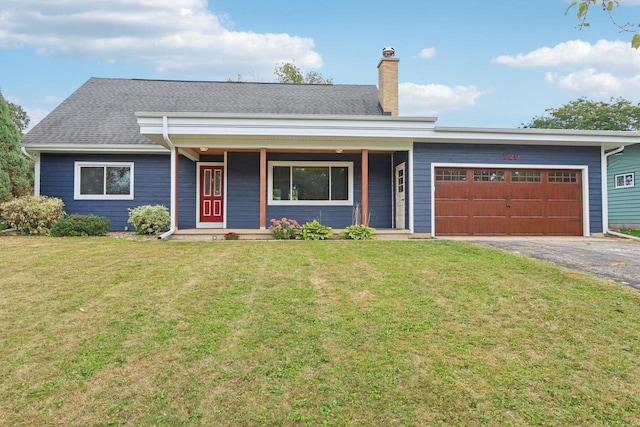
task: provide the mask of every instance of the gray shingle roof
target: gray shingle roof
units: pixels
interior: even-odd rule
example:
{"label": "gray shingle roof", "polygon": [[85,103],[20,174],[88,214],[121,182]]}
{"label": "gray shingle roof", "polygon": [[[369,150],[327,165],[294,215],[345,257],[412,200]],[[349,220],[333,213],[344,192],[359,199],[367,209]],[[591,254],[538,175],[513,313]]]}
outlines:
{"label": "gray shingle roof", "polygon": [[381,115],[376,85],[322,85],[258,83],[177,81],[91,78],[30,131],[22,140],[23,145],[48,143],[55,144],[154,144],[150,140],[141,135],[135,116],[136,112],[235,113],[256,114],[286,114],[369,115]]}

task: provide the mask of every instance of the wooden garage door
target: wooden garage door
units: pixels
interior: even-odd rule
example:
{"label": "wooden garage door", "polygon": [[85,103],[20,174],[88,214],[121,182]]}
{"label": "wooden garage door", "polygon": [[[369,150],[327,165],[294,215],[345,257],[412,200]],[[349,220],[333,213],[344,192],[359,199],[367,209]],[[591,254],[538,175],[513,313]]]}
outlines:
{"label": "wooden garage door", "polygon": [[576,170],[532,170],[528,169],[436,168],[435,173],[435,235],[541,235],[576,236],[583,235],[583,214],[581,172]]}

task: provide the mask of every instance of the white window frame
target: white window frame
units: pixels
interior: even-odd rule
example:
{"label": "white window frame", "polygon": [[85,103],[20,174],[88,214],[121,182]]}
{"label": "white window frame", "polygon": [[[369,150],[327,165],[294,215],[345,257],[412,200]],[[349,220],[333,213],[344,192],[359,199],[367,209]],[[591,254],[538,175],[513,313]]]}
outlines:
{"label": "white window frame", "polygon": [[[354,192],[353,162],[319,161],[268,161],[268,205],[293,206],[353,206]],[[347,167],[348,171],[348,200],[273,200],[273,167]]]}
{"label": "white window frame", "polygon": [[[625,173],[619,174],[614,175],[614,188],[618,189],[621,188],[630,188],[635,186],[635,175],[634,171],[629,173]],[[618,179],[619,177],[623,177],[624,183],[623,185],[618,185]],[[627,184],[627,177],[631,175],[631,180],[630,184]]]}
{"label": "white window frame", "polygon": [[[134,200],[134,162],[92,162],[78,161],[74,163],[74,199],[79,200]],[[104,188],[106,182],[103,183],[103,194],[93,194],[89,195],[80,193],[81,183],[81,168],[84,167],[126,167],[130,168],[130,183],[129,194],[119,194],[115,195],[106,194],[106,189]]]}

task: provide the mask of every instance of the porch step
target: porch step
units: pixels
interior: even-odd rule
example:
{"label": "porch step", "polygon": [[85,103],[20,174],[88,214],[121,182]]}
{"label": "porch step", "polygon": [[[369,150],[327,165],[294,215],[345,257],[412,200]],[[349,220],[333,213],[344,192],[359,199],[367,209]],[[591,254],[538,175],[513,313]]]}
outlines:
{"label": "porch step", "polygon": [[[274,240],[269,230],[249,229],[184,229],[182,230],[176,230],[174,234],[169,237],[169,240],[178,241],[226,241],[225,235],[229,233],[234,233],[239,236],[239,240]],[[420,238],[427,238],[431,236],[413,234],[408,230],[388,229],[376,229],[374,240],[402,240]],[[339,234],[343,229],[333,229],[333,236],[329,239],[341,239]]]}

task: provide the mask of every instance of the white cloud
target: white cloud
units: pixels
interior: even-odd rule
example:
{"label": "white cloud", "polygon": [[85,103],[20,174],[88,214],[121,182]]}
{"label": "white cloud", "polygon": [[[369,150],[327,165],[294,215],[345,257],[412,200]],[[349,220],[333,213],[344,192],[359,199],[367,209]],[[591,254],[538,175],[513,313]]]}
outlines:
{"label": "white cloud", "polygon": [[294,60],[303,70],[322,67],[321,55],[314,51],[314,40],[282,33],[259,33],[234,30],[227,17],[215,15],[207,9],[208,0],[56,0],[21,0],[11,2],[13,7],[0,11],[0,47],[30,47],[42,54],[52,54],[77,58],[93,58],[108,63],[127,61],[150,64],[160,71],[212,76],[216,74],[229,76],[249,71],[271,75],[277,63]]}
{"label": "white cloud", "polygon": [[580,40],[574,40],[561,43],[553,47],[544,47],[525,54],[521,53],[517,55],[503,55],[495,58],[491,61],[513,67],[550,67],[555,68],[580,67],[596,67],[603,70],[634,72],[640,72],[640,50],[633,49],[629,42],[601,40],[593,44]]}
{"label": "white cloud", "polygon": [[433,58],[436,54],[436,49],[435,47],[432,47],[428,48],[422,49],[419,55],[420,58],[426,59]]}
{"label": "white cloud", "polygon": [[476,99],[483,95],[491,92],[491,90],[480,91],[474,86],[456,86],[452,87],[443,85],[432,84],[422,85],[411,83],[401,83],[399,86],[399,96],[400,110],[402,115],[411,116],[433,116],[441,113],[445,111],[455,110],[474,106]]}
{"label": "white cloud", "polygon": [[600,73],[593,69],[582,70],[564,75],[550,72],[546,74],[545,78],[548,83],[556,86],[561,89],[600,98],[617,97],[640,97],[640,75],[633,76],[625,78],[616,76],[610,73],[602,72]]}
{"label": "white cloud", "polygon": [[504,55],[494,58],[492,62],[503,64],[517,68],[532,68],[536,67],[549,69],[545,75],[545,82],[562,90],[575,93],[580,96],[587,96],[599,98],[620,97],[630,98],[640,96],[640,50],[633,49],[628,41],[613,41],[601,40],[593,44],[579,40],[574,40],[558,44],[553,47],[544,47],[525,54],[521,53],[517,55]]}

